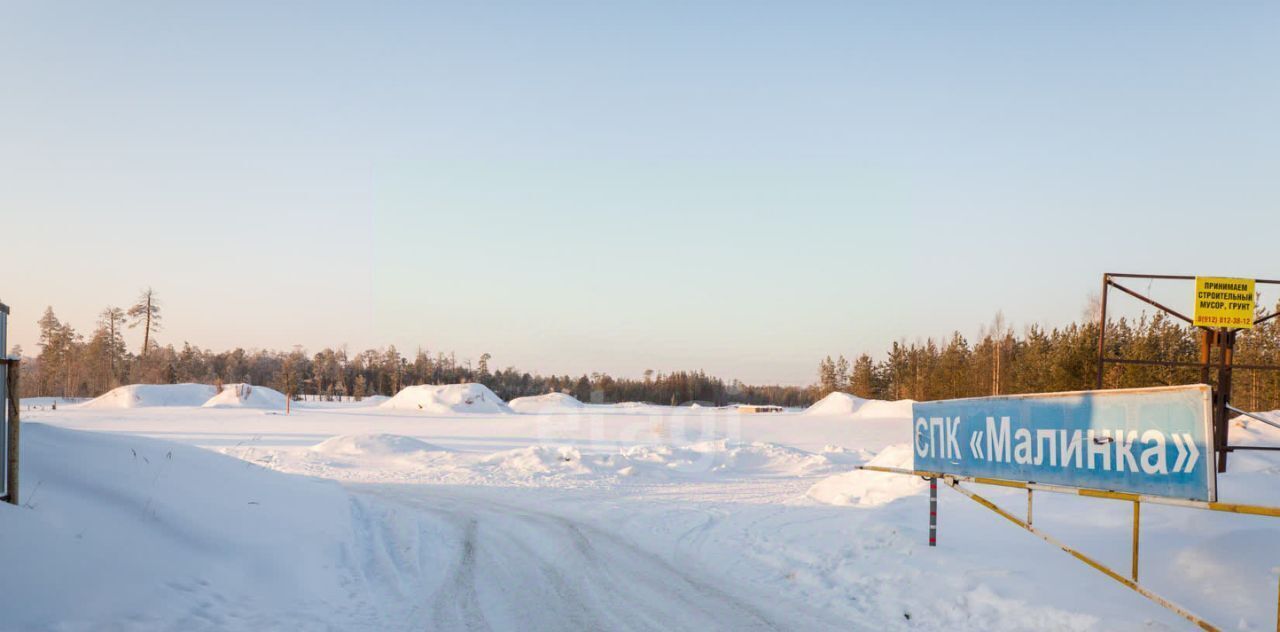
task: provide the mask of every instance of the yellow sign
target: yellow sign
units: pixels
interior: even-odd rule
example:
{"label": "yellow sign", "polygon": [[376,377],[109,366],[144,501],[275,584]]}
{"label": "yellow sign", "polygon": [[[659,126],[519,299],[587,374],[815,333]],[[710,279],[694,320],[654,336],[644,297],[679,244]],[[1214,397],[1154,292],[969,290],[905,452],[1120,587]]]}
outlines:
{"label": "yellow sign", "polygon": [[1194,326],[1252,329],[1256,305],[1255,284],[1254,279],[1219,278],[1215,277],[1197,277],[1194,319]]}

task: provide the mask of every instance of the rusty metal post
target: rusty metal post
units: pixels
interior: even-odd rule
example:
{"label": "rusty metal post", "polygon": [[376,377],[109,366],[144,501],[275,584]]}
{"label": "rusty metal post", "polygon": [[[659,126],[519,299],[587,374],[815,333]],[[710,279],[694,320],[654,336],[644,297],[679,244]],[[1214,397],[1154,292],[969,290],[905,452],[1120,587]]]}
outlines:
{"label": "rusty metal post", "polygon": [[1108,274],[1103,274],[1101,305],[1099,321],[1098,364],[1096,382],[1096,389],[1103,389],[1103,384],[1105,364],[1105,337],[1107,318],[1107,300],[1109,291],[1110,279]]}
{"label": "rusty metal post", "polygon": [[929,547],[936,547],[937,519],[937,501],[938,487],[936,478],[929,478],[930,490],[930,502],[929,525]]}
{"label": "rusty metal post", "polygon": [[7,414],[8,418],[7,455],[7,461],[5,465],[7,473],[7,494],[5,500],[15,505],[19,504],[20,438],[19,399],[19,361],[15,359],[5,360],[6,370]]}
{"label": "rusty metal post", "polygon": [[1228,413],[1226,408],[1231,396],[1231,367],[1233,359],[1236,330],[1219,334],[1220,342],[1220,363],[1214,413],[1214,434],[1215,446],[1218,453],[1217,470],[1220,474],[1226,472],[1228,455],[1226,447],[1228,443],[1227,436],[1229,430],[1227,420]]}
{"label": "rusty metal post", "polygon": [[1202,329],[1200,339],[1200,354],[1201,376],[1201,383],[1206,384],[1210,384],[1210,374],[1211,352],[1215,333],[1207,329]]}

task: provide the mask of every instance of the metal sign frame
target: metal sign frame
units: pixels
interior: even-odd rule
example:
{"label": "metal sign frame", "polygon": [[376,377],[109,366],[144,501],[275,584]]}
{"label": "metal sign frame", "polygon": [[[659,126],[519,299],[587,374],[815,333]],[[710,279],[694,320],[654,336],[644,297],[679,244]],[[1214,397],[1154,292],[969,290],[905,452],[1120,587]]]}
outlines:
{"label": "metal sign frame", "polygon": [[[1194,319],[1119,283],[1115,279],[1133,279],[1195,281],[1196,276],[1184,275],[1163,275],[1120,273],[1103,273],[1097,359],[1096,389],[1102,389],[1106,364],[1125,364],[1196,368],[1201,370],[1200,383],[1214,385],[1213,410],[1213,435],[1219,473],[1226,472],[1228,453],[1238,450],[1280,450],[1280,446],[1234,446],[1227,443],[1232,377],[1232,369],[1261,370],[1280,370],[1280,365],[1234,363],[1234,347],[1237,334],[1247,329],[1200,327],[1200,362],[1194,362],[1107,357],[1106,349],[1107,314],[1109,291],[1113,288],[1156,308],[1195,328]],[[1279,316],[1279,310],[1253,320],[1254,327]],[[1254,279],[1255,285],[1280,285],[1280,279]],[[1217,363],[1212,361],[1212,351],[1215,345],[1219,350]],[[1211,382],[1211,368],[1217,367],[1216,384]]]}

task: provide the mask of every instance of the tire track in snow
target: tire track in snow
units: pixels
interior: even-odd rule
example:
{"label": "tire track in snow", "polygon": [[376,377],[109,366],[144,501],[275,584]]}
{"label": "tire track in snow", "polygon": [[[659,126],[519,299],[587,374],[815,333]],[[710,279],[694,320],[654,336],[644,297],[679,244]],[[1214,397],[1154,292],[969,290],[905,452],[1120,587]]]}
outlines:
{"label": "tire track in snow", "polygon": [[[730,583],[701,576],[696,570],[683,568],[617,535],[540,509],[495,500],[472,492],[429,486],[360,486],[353,489],[455,523],[463,523],[461,553],[444,584],[430,597],[432,629],[499,630],[554,629],[637,630],[713,630],[848,629],[848,625],[806,610],[765,601],[768,595],[747,594]],[[777,604],[771,613],[757,604]],[[779,620],[773,612],[788,613]]]}
{"label": "tire track in snow", "polygon": [[434,630],[466,630],[470,632],[487,632],[491,629],[485,619],[483,611],[480,606],[476,588],[476,545],[478,533],[478,520],[471,519],[463,529],[463,540],[460,555],[445,585],[437,591],[432,607]]}

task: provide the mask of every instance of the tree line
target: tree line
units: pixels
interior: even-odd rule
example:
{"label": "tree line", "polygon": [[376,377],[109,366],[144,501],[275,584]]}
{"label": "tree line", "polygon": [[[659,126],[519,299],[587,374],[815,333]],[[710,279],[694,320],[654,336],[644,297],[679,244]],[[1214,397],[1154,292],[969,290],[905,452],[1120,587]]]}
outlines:
{"label": "tree line", "polygon": [[[819,364],[817,396],[840,390],[863,398],[929,400],[1009,394],[1085,390],[1096,388],[1099,327],[1096,319],[1049,329],[1033,324],[1018,334],[998,315],[972,342],[958,331],[943,339],[893,343],[880,361],[862,353],[851,362],[843,356],[824,358]],[[1132,318],[1109,319],[1105,339],[1105,354],[1114,358],[1199,362],[1199,330],[1161,312]],[[1143,387],[1199,383],[1201,369],[1192,367],[1150,366],[1108,363],[1103,376],[1103,388]],[[1280,372],[1238,368],[1233,375],[1232,403],[1254,411],[1280,409]],[[1272,319],[1236,336],[1234,364],[1280,365],[1280,319]]]}
{"label": "tree line", "polygon": [[[728,382],[699,370],[663,373],[647,369],[641,379],[617,378],[604,373],[577,376],[532,374],[513,367],[493,368],[491,354],[482,354],[475,362],[441,352],[433,354],[421,349],[405,355],[393,346],[350,353],[345,345],[308,353],[299,347],[286,351],[239,348],[217,352],[184,342],[180,347],[159,344],[153,333],[162,330],[163,316],[156,293],[148,288],[129,308],[105,307],[87,338],[48,307],[38,322],[40,331],[39,355],[22,363],[22,396],[94,397],[123,384],[192,382],[213,384],[244,383],[265,385],[296,396],[335,399],[394,394],[406,385],[481,382],[504,399],[562,391],[586,402],[612,402],[635,401],[677,405],[692,402],[720,405],[734,402],[802,406],[813,402],[813,387],[750,385],[734,380]],[[143,342],[136,352],[125,347],[124,329],[142,327]]]}
{"label": "tree line", "polygon": [[[406,385],[481,382],[504,399],[563,391],[585,402],[740,403],[806,406],[831,392],[840,391],[866,398],[928,400],[1006,394],[1094,389],[1097,363],[1098,324],[1095,319],[1048,329],[1034,324],[1017,333],[999,315],[971,341],[958,331],[943,339],[893,342],[881,360],[863,352],[851,362],[842,355],[820,361],[817,382],[809,386],[750,385],[706,375],[704,371],[644,372],[643,378],[621,378],[598,372],[580,376],[532,374],[513,367],[493,368],[491,354],[482,354],[475,362],[442,352],[403,354],[393,346],[350,353],[345,345],[308,353],[298,346],[289,351],[235,349],[217,352],[185,343],[180,347],[159,344],[153,333],[162,330],[162,312],[154,291],[147,289],[129,308],[105,307],[87,338],[47,309],[40,319],[40,353],[23,363],[23,396],[94,397],[122,384],[198,382],[211,384],[241,382],[264,385],[298,396],[329,398],[393,395]],[[1162,313],[1108,321],[1105,352],[1112,357],[1197,362],[1200,331]],[[1198,368],[1109,364],[1104,374],[1104,388],[1185,384],[1200,381]],[[1280,371],[1238,370],[1234,379],[1233,403],[1255,410],[1280,409]],[[1273,319],[1237,337],[1236,364],[1280,364],[1280,319]],[[126,347],[122,330],[141,326],[144,344],[134,352]]]}

